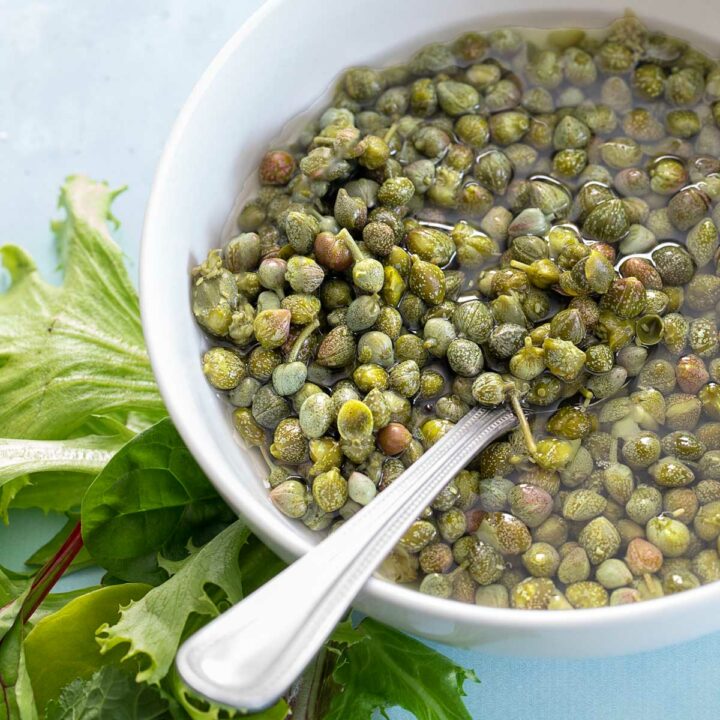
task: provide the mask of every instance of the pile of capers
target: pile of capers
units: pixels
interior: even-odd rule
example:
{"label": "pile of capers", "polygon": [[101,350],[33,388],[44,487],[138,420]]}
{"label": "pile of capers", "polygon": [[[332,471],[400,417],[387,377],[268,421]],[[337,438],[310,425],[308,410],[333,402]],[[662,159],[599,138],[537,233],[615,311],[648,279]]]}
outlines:
{"label": "pile of capers", "polygon": [[[720,578],[720,349],[717,321],[720,293],[717,264],[720,185],[720,66],[678,39],[649,31],[629,14],[599,34],[573,30],[550,32],[539,43],[512,29],[465,33],[453,43],[428,45],[404,65],[378,70],[361,66],[344,72],[330,106],[302,130],[292,146],[267,152],[259,167],[260,188],[237,215],[237,234],[192,271],[192,310],[199,323],[217,343],[203,355],[203,370],[212,386],[227,393],[236,430],[247,446],[258,448],[268,462],[270,498],[279,511],[316,531],[331,530],[371,501],[476,404],[491,407],[510,401],[520,416],[520,428],[484,449],[421,514],[380,569],[385,577],[439,597],[487,606],[539,609],[585,608],[630,603],[686,590]],[[523,408],[540,412],[527,423]]]}

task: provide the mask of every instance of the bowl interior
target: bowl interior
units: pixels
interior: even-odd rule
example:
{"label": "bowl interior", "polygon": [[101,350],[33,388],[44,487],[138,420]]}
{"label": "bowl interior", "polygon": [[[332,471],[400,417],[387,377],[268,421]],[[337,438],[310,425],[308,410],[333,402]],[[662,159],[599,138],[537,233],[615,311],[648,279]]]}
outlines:
{"label": "bowl interior", "polygon": [[[195,323],[189,307],[189,269],[221,242],[231,209],[239,196],[252,190],[255,170],[264,151],[277,139],[291,134],[308,112],[326,98],[340,70],[356,64],[384,65],[406,59],[426,42],[451,39],[464,31],[512,25],[530,27],[603,27],[632,4],[625,0],[605,0],[594,4],[598,9],[578,9],[578,1],[506,0],[500,14],[494,4],[455,0],[397,0],[392,3],[369,0],[359,3],[326,3],[321,0],[269,0],[236,34],[220,52],[194,90],[175,125],[159,165],[148,209],[141,253],[141,300],[144,328],[153,366],[167,407],[186,443],[225,499],[277,553],[289,561],[308,550],[321,537],[276,511],[267,498],[265,465],[259,457],[240,448],[232,429],[229,404],[214,393],[203,377],[199,358],[208,341]],[[718,55],[718,42],[701,29],[718,27],[720,5],[694,0],[659,0],[652,5],[652,18],[639,5],[636,11],[651,29],[664,30],[688,40],[709,53]],[[519,619],[516,612],[447,603],[377,580],[370,580],[368,592],[384,603],[428,612],[438,618],[462,617],[485,620],[510,613],[514,624],[569,623],[568,614],[530,613]],[[614,620],[639,608],[611,608]],[[720,597],[720,589],[709,586],[689,594],[713,592]],[[599,620],[604,611],[592,611]]]}

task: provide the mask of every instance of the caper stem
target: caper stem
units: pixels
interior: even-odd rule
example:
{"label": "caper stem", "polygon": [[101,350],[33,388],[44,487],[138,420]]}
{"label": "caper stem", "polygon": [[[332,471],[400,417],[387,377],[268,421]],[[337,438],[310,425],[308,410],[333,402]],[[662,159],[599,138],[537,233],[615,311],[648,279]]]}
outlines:
{"label": "caper stem", "polygon": [[259,445],[259,449],[264,460],[268,466],[271,471],[277,467],[272,458],[268,450],[264,445]]}
{"label": "caper stem", "polygon": [[319,136],[316,136],[313,141],[315,145],[328,146],[332,146],[335,142],[335,138]]}
{"label": "caper stem", "polygon": [[536,454],[537,449],[529,423],[519,400],[516,387],[511,383],[506,389],[513,410],[518,420],[520,428],[531,456]]}
{"label": "caper stem", "polygon": [[350,250],[354,260],[359,262],[366,258],[363,253],[351,235],[345,227],[339,231],[336,237],[343,240]]}
{"label": "caper stem", "polygon": [[302,346],[306,339],[318,328],[320,324],[318,320],[315,320],[303,328],[303,329],[299,334],[294,343],[288,356],[288,362],[295,362]]}
{"label": "caper stem", "polygon": [[384,135],[383,139],[385,143],[389,143],[395,134],[397,127],[397,123],[393,123]]}
{"label": "caper stem", "polygon": [[530,269],[530,265],[527,264],[517,260],[511,260],[510,265],[515,268],[518,269],[522,270],[526,270]]}

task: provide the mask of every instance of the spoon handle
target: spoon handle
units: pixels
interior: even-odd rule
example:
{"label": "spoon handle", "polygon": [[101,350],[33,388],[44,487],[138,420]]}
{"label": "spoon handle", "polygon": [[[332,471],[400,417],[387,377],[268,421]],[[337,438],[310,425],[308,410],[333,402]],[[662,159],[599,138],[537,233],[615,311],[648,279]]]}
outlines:
{"label": "spoon handle", "polygon": [[269,582],[188,639],[177,654],[177,668],[189,687],[211,700],[250,711],[265,709],[280,697],[307,666],[375,569],[392,549],[415,519],[457,472],[484,446],[513,427],[517,421],[512,412],[504,408],[492,409],[474,408],[365,508],[358,512],[318,545]]}

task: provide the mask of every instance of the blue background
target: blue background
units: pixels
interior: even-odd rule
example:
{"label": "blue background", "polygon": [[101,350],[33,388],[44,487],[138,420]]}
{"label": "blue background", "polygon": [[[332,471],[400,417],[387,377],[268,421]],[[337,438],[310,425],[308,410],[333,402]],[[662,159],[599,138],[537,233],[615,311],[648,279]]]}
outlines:
{"label": "blue background", "polygon": [[[66,175],[79,172],[130,188],[114,205],[123,225],[119,237],[134,275],[143,214],[155,166],[176,113],[207,64],[229,36],[262,3],[258,0],[150,0],[94,0],[0,0],[0,243],[11,242],[28,247],[43,271],[52,276],[55,264],[48,224],[54,214],[58,187]],[[459,662],[476,670],[482,684],[468,685],[470,714],[478,720],[564,720],[690,718],[700,720],[720,717],[720,634],[654,653],[598,660],[568,661],[495,657],[487,654],[440,648]],[[60,518],[44,518],[37,512],[13,514],[10,528],[0,527],[0,563],[16,566],[61,524]],[[92,571],[67,577],[65,588],[93,581]]]}

